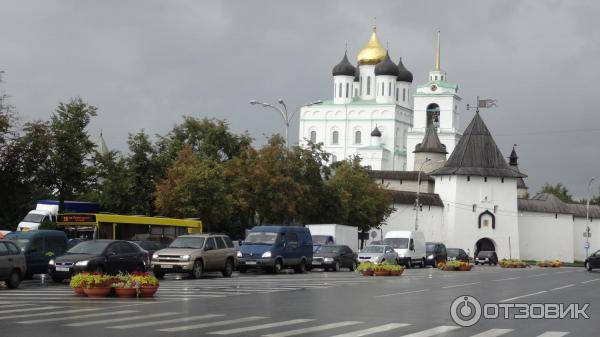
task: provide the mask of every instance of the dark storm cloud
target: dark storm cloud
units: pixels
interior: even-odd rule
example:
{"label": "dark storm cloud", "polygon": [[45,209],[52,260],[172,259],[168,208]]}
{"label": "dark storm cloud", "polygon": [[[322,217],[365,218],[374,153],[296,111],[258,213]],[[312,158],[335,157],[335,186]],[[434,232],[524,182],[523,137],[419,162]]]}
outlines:
{"label": "dark storm cloud", "polygon": [[[381,42],[387,43],[395,61],[402,55],[405,65],[415,74],[415,85],[425,82],[427,73],[433,66],[434,33],[439,28],[442,32],[442,68],[448,72],[448,78],[458,84],[463,101],[461,121],[463,129],[474,113],[463,108],[478,95],[498,99],[500,107],[481,113],[503,152],[508,154],[513,143],[517,143],[522,170],[529,175],[527,182],[535,193],[544,182],[564,182],[576,195],[585,196],[587,180],[593,175],[600,177],[600,112],[596,106],[600,25],[595,17],[600,5],[593,1],[319,1],[213,1],[2,1],[0,9],[0,69],[6,71],[4,88],[24,120],[47,118],[58,102],[78,95],[100,108],[99,116],[92,121],[91,130],[95,137],[102,128],[109,147],[124,150],[127,133],[143,129],[150,133],[165,133],[185,115],[228,119],[236,132],[248,130],[261,145],[264,135],[283,131],[281,120],[273,112],[250,106],[247,101],[254,98],[271,101],[283,96],[290,106],[331,96],[331,69],[342,57],[346,42],[351,59],[367,40],[375,17]],[[292,137],[297,138],[297,120],[292,127]]]}

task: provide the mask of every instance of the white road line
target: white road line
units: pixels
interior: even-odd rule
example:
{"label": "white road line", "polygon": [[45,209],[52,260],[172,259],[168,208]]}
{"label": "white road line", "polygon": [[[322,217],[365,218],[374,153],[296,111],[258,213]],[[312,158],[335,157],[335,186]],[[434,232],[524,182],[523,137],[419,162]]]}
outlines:
{"label": "white road line", "polygon": [[473,285],[482,283],[480,282],[472,282],[474,283],[470,283],[455,285],[442,287],[442,289],[446,289],[458,287]]}
{"label": "white road line", "polygon": [[143,327],[165,324],[179,323],[183,323],[211,318],[221,317],[225,315],[219,314],[208,314],[206,315],[196,316],[192,316],[174,319],[157,321],[136,323],[124,325],[113,326],[107,327],[114,329],[125,329]]}
{"label": "white road line", "polygon": [[512,278],[507,278],[492,280],[493,282],[497,282],[511,280],[519,279],[521,277],[510,277]]}
{"label": "white road line", "polygon": [[[44,307],[26,308],[19,309],[15,309],[5,310],[0,311],[0,314],[10,313],[25,312],[39,310],[47,310],[60,308],[62,307],[56,306],[48,306]],[[3,317],[0,317],[0,319],[3,319]],[[27,305],[29,304],[24,304]]]}
{"label": "white road line", "polygon": [[575,284],[570,284],[565,286],[564,286],[551,289],[551,291],[553,291],[567,288],[575,286],[573,285]]}
{"label": "white road line", "polygon": [[439,326],[434,328],[413,333],[411,334],[401,336],[404,337],[428,337],[447,333],[448,332],[455,330],[460,328],[456,326]]}
{"label": "white road line", "polygon": [[262,337],[282,337],[293,336],[303,334],[331,329],[352,325],[363,323],[359,321],[345,321],[341,322],[333,323],[323,325],[315,326],[307,328],[300,329],[287,331],[265,335]]}
{"label": "white road line", "polygon": [[[9,305],[16,308],[16,307],[33,306],[37,304],[29,303],[23,303],[5,302],[0,302],[1,305]],[[15,310],[11,310],[13,309],[9,310],[0,311],[0,313],[2,313],[6,312],[11,313],[15,312]],[[30,309],[32,309],[31,307]]]}
{"label": "white road line", "polygon": [[395,329],[410,325],[411,324],[399,323],[390,323],[384,325],[378,326],[371,328],[351,332],[334,336],[332,337],[360,337],[378,333],[390,331]]}
{"label": "white road line", "polygon": [[513,331],[513,329],[491,329],[472,336],[470,337],[495,337],[499,336],[504,335]]}
{"label": "white road line", "polygon": [[291,325],[314,321],[314,319],[296,319],[292,320],[278,322],[258,325],[245,327],[218,331],[210,332],[207,334],[227,335],[234,334],[242,332],[259,330]]}
{"label": "white road line", "polygon": [[501,303],[506,302],[512,301],[513,300],[522,298],[536,295],[544,293],[547,293],[547,291],[541,291],[539,292],[533,293],[524,295],[511,298],[502,300],[500,301]]}
{"label": "white road line", "polygon": [[247,322],[259,320],[268,318],[267,317],[257,316],[246,317],[242,318],[229,320],[198,324],[161,329],[157,329],[157,331],[166,332],[173,332],[184,331],[203,328],[228,325]]}
{"label": "white road line", "polygon": [[[83,319],[87,318],[107,316],[125,314],[135,313],[140,312],[133,310],[121,310],[123,311],[105,312],[97,313],[81,315],[62,317],[57,317],[51,318],[20,321],[16,323],[23,324],[31,324],[47,322],[64,321],[68,320]],[[61,312],[54,312],[59,314],[72,313],[85,311],[102,310],[100,309],[79,309],[77,310],[71,310],[68,312],[63,311]],[[40,316],[39,314],[35,316]]]}
{"label": "white road line", "polygon": [[598,279],[594,279],[586,281],[581,282],[582,284],[586,284],[592,282],[599,281],[600,279],[600,278],[596,278]]}
{"label": "white road line", "polygon": [[531,278],[545,276],[549,274],[545,273],[541,273],[543,274],[539,274],[531,275],[527,276],[527,278]]}
{"label": "white road line", "polygon": [[554,274],[562,274],[575,272],[575,270],[569,270],[567,271],[557,272]]}
{"label": "white road line", "polygon": [[374,296],[374,298],[380,298],[393,296],[400,295],[416,293],[428,291],[431,289],[423,289],[421,290],[411,291],[405,292],[388,294],[382,295]]}
{"label": "white road line", "polygon": [[66,324],[64,326],[78,327],[85,326],[100,324],[126,321],[143,319],[150,318],[169,316],[176,315],[180,313],[174,312],[164,312],[166,313],[161,313],[146,315],[134,316],[117,318],[101,320]]}
{"label": "white road line", "polygon": [[568,332],[549,331],[548,331],[538,336],[539,337],[560,337],[565,336],[569,334],[569,332]]}

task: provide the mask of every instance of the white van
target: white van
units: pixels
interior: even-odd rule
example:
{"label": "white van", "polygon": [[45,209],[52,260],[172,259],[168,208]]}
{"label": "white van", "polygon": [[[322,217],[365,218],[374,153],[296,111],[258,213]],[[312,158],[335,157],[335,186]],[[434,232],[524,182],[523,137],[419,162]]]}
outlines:
{"label": "white van", "polygon": [[426,252],[426,246],[423,232],[415,231],[391,231],[386,233],[383,242],[384,245],[392,246],[399,256],[399,263],[406,266],[408,269],[418,264],[421,268],[425,266]]}

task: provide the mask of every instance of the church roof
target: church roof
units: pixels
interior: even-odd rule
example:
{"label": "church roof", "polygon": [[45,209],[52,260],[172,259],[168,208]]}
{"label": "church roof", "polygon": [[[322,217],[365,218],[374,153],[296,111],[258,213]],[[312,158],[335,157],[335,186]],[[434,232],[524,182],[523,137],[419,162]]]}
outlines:
{"label": "church roof", "polygon": [[109,154],[109,151],[102,134],[102,132],[101,132],[98,139],[96,145],[95,143],[96,150],[101,156],[105,156]]}
{"label": "church roof", "polygon": [[413,79],[413,75],[410,71],[406,69],[404,65],[403,64],[402,59],[401,57],[398,63],[398,68],[399,72],[397,81],[400,81],[412,83]]}
{"label": "church roof", "polygon": [[347,53],[345,53],[343,59],[336,65],[334,67],[332,71],[333,76],[339,76],[337,75],[348,76],[352,76],[354,77],[356,72],[356,68],[350,63],[347,57]]}
{"label": "church roof", "polygon": [[[377,179],[398,180],[414,181],[418,181],[418,171],[396,171],[374,170],[369,171],[369,175],[373,178]],[[423,172],[421,172],[420,178],[422,182],[423,181],[435,182],[434,178]]]}
{"label": "church roof", "polygon": [[432,172],[431,175],[464,175],[517,178],[527,176],[510,168],[496,144],[487,127],[478,112],[467,127],[464,133],[452,153],[443,167]]}
{"label": "church roof", "polygon": [[[513,146],[513,148],[509,157],[509,166],[515,171],[520,173],[520,171],[518,167],[518,157],[516,153],[515,146]],[[522,189],[526,189],[528,188],[525,183],[523,178],[521,177],[517,179],[517,188]]]}
{"label": "church roof", "polygon": [[447,154],[446,147],[440,141],[435,128],[431,123],[427,128],[422,142],[419,144],[417,144],[413,153],[427,152],[428,153],[440,153]]}
{"label": "church roof", "polygon": [[[416,196],[416,192],[400,191],[388,190],[392,196],[394,204],[409,204],[407,205],[415,204]],[[445,207],[439,195],[432,193],[424,193],[420,192],[419,195],[419,203],[425,206],[432,206]]]}
{"label": "church roof", "polygon": [[518,199],[518,210],[521,211],[548,213],[573,214],[572,210],[563,202],[555,196],[551,194],[545,193],[540,193],[529,199]]}
{"label": "church roof", "polygon": [[381,131],[379,130],[377,126],[372,130],[372,131],[370,135],[372,136],[370,137],[381,137],[382,135]]}
{"label": "church roof", "polygon": [[381,62],[376,65],[374,71],[376,76],[383,75],[396,76],[396,78],[399,74],[399,69],[397,65],[393,63],[389,56],[389,53],[386,52],[386,54],[384,58]]}
{"label": "church roof", "polygon": [[[586,218],[586,204],[567,204],[567,206],[571,212],[572,213],[573,213],[575,217]],[[600,206],[598,205],[590,205],[589,208],[589,217],[592,218],[596,218],[596,219],[600,218]]]}

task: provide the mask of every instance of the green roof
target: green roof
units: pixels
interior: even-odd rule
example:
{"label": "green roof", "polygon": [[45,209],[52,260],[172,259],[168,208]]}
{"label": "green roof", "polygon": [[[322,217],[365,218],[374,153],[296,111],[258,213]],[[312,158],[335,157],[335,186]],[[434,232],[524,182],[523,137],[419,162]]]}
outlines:
{"label": "green roof", "polygon": [[450,83],[446,81],[442,80],[439,80],[435,81],[431,81],[418,87],[419,88],[425,88],[429,87],[434,84],[439,87],[441,88],[452,89],[457,89],[458,87],[458,85]]}
{"label": "green roof", "polygon": [[[395,103],[377,103],[375,99],[364,100],[358,97],[354,97],[351,102],[346,105],[395,105]],[[345,105],[343,104],[335,104],[333,99],[329,99],[331,100],[323,100],[323,102],[319,105]]]}

